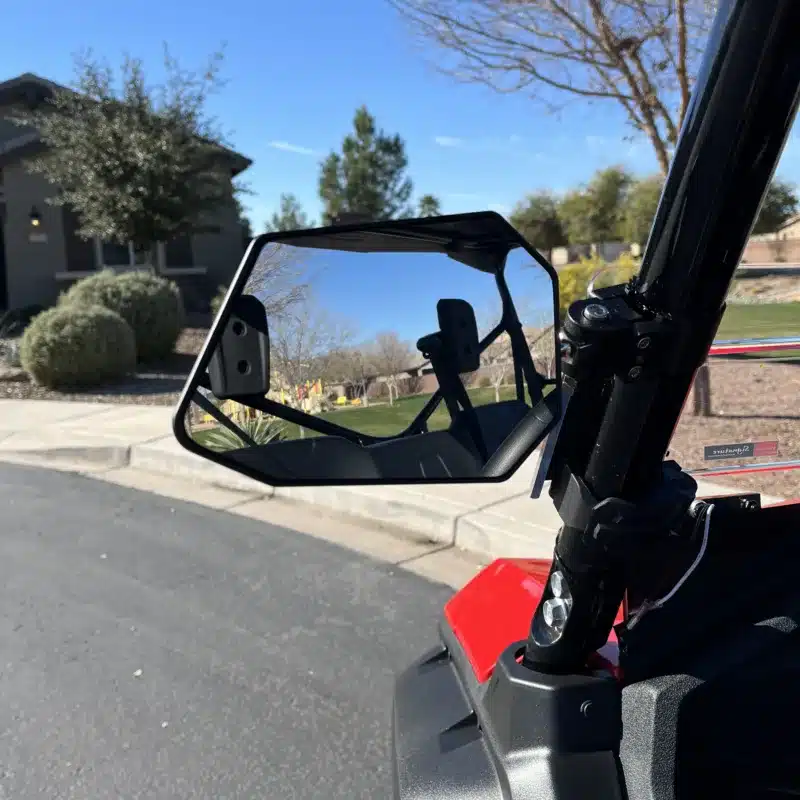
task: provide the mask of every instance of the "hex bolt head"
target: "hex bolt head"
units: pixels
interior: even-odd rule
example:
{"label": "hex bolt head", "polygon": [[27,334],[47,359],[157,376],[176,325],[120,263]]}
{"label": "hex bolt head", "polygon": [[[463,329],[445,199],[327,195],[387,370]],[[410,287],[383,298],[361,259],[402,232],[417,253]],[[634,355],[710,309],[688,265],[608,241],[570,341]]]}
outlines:
{"label": "hex bolt head", "polygon": [[606,320],[609,316],[609,311],[604,305],[593,303],[586,306],[583,311],[583,315],[587,320],[594,321]]}

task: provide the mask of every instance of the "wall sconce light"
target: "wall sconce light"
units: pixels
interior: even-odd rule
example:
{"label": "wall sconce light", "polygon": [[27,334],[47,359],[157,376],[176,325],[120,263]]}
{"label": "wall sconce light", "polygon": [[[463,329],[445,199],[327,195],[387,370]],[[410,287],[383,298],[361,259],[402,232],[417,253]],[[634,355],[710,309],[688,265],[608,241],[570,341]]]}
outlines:
{"label": "wall sconce light", "polygon": [[31,209],[29,216],[30,224],[33,228],[37,228],[41,226],[41,217],[40,213],[34,205]]}

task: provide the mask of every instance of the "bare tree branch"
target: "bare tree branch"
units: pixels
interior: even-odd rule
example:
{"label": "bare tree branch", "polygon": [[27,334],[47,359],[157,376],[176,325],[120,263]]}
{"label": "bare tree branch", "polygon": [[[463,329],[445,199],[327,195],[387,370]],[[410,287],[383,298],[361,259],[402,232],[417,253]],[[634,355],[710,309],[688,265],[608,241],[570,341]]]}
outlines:
{"label": "bare tree branch", "polygon": [[257,297],[264,305],[270,325],[288,314],[295,307],[302,304],[306,299],[310,290],[309,277],[306,272],[300,249],[284,245],[277,242],[270,242],[262,249],[248,278],[244,291]]}
{"label": "bare tree branch", "polygon": [[409,343],[401,340],[395,332],[384,332],[378,334],[375,341],[375,365],[379,374],[385,378],[387,387],[389,391],[389,401],[391,406],[398,394],[398,379],[413,366],[414,356],[413,351]]}
{"label": "bare tree branch", "polygon": [[296,394],[297,388],[326,377],[332,356],[346,349],[352,336],[351,330],[346,322],[333,318],[309,299],[305,298],[285,310],[270,327],[270,349],[273,372],[273,382],[276,389],[284,391],[290,405],[297,407],[302,405]]}
{"label": "bare tree branch", "polygon": [[388,0],[407,20],[424,41],[434,41],[444,52],[439,69],[463,81],[481,83],[501,92],[526,91],[551,108],[570,96],[593,100],[614,100],[623,110],[632,128],[648,137],[662,172],[666,173],[673,148],[688,107],[692,81],[700,61],[703,43],[714,14],[714,4],[704,0]]}

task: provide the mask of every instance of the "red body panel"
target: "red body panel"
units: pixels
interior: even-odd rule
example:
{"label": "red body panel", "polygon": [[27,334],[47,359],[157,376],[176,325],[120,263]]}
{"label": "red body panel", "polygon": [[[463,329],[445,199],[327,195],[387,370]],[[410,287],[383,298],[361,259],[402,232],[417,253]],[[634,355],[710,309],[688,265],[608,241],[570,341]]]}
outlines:
{"label": "red body panel", "polygon": [[[445,619],[461,646],[479,683],[483,683],[490,678],[498,657],[511,643],[526,639],[532,617],[544,589],[551,563],[549,559],[497,559],[486,567],[449,600],[444,609]],[[605,646],[595,654],[591,667],[608,670],[617,677],[621,677],[616,636],[613,629]],[[794,499],[773,504],[779,506],[800,504],[800,500]],[[625,609],[621,606],[614,624],[624,621]]]}
{"label": "red body panel", "polygon": [[[445,618],[464,651],[478,681],[482,683],[489,679],[499,656],[511,643],[526,639],[532,617],[544,589],[551,562],[545,559],[498,559],[485,568],[459,591],[444,607]],[[597,655],[595,667],[608,669],[616,674],[618,665],[616,637],[612,630],[607,646]],[[622,607],[616,619],[617,623],[624,620]]]}

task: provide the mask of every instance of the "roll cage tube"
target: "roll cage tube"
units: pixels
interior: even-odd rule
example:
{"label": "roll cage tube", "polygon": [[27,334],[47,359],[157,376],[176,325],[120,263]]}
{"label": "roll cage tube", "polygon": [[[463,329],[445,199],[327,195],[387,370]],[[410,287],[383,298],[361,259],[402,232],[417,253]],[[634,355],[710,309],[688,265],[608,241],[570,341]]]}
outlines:
{"label": "roll cage tube", "polygon": [[647,556],[693,535],[706,512],[695,502],[696,482],[674,463],[663,460],[697,368],[705,361],[725,308],[725,298],[762,200],[778,162],[797,111],[800,82],[800,50],[797,46],[800,6],[795,0],[721,2],[646,247],[639,277],[628,286],[610,287],[570,307],[562,328],[564,382],[570,398],[550,465],[551,493],[562,521],[547,587],[534,614],[523,662],[539,671],[564,673],[584,671],[590,653],[605,644],[627,589],[637,595],[636,579]]}

